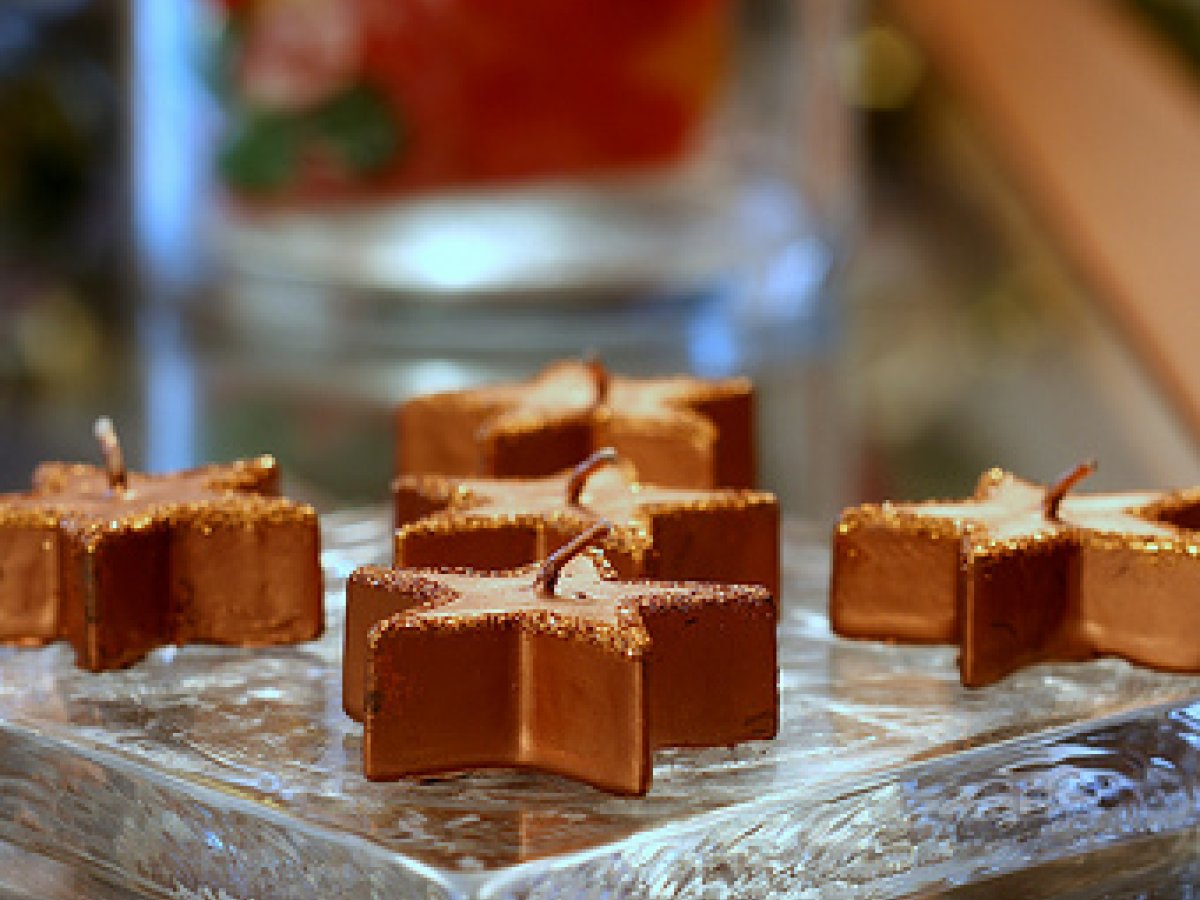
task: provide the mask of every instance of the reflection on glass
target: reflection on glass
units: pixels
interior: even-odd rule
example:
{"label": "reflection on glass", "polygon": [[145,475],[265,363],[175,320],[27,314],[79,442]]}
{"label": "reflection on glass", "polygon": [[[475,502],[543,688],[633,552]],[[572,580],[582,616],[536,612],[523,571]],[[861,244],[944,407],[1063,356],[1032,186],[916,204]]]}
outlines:
{"label": "reflection on glass", "polygon": [[984,690],[960,687],[951,648],[897,647],[830,636],[824,612],[827,546],[791,529],[786,537],[780,645],[781,730],[778,739],[722,748],[657,752],[653,788],[644,799],[618,798],[548,775],[494,770],[426,781],[372,783],[361,776],[361,728],[341,710],[342,575],[354,564],[388,557],[390,529],[385,517],[349,513],[325,519],[330,633],[316,643],[266,652],[201,646],[156,652],[134,668],[97,677],[72,667],[67,648],[0,649],[0,772],[9,784],[0,838],[47,846],[85,865],[99,859],[118,867],[109,877],[143,879],[161,890],[220,889],[234,895],[341,896],[367,892],[403,896],[560,896],[603,887],[613,896],[724,891],[737,896],[835,891],[897,895],[1050,862],[1146,835],[1200,826],[1195,803],[1200,723],[1194,701],[1200,678],[1164,675],[1113,661],[1035,667]]}

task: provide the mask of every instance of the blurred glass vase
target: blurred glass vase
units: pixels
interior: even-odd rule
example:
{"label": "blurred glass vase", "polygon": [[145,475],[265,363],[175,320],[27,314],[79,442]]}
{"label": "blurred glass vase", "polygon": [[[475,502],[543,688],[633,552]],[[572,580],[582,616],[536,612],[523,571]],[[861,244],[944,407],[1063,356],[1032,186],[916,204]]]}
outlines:
{"label": "blurred glass vase", "polygon": [[189,310],[202,329],[198,394],[207,456],[229,455],[266,438],[291,470],[344,496],[367,497],[389,476],[391,407],[404,395],[527,376],[543,362],[592,350],[619,372],[753,373],[762,393],[763,476],[781,496],[836,510],[834,434],[838,404],[830,389],[836,313],[826,287],[854,218],[856,178],[853,122],[839,91],[837,62],[855,19],[856,3],[834,0],[205,0],[214,36],[212,77],[224,117],[213,168],[219,184],[209,231],[222,278]]}
{"label": "blurred glass vase", "polygon": [[[586,0],[218,0],[215,78],[227,119],[216,163],[225,198],[217,245],[236,273],[293,277],[419,294],[510,295],[515,292],[679,294],[814,227],[805,204],[787,202],[799,187],[811,92],[824,87],[800,62],[830,49],[847,17],[828,14],[829,2],[790,3],[785,0]],[[754,184],[778,196],[772,204],[755,198]]]}
{"label": "blurred glass vase", "polygon": [[726,73],[733,0],[615,0],[578,4],[547,0],[511,0],[501,3],[472,0],[261,0],[257,3],[226,0],[220,66],[229,101],[230,129],[220,156],[224,181],[242,200],[305,208],[340,199],[374,198],[422,190],[576,177],[677,162],[705,124]]}

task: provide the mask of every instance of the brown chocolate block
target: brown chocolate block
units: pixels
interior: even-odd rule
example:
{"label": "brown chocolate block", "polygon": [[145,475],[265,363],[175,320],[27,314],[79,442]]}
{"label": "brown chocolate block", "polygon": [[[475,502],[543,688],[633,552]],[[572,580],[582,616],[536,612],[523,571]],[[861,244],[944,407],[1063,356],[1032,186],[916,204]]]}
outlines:
{"label": "brown chocolate block", "polygon": [[401,404],[397,414],[397,473],[525,479],[546,476],[569,467],[600,447],[613,446],[636,465],[643,477],[651,483],[684,487],[752,487],[755,481],[754,410],[753,386],[748,379],[704,380],[686,376],[640,379],[610,375],[593,362],[564,361],[549,366],[532,380],[418,397]]}
{"label": "brown chocolate block", "polygon": [[1113,654],[1144,665],[1179,671],[1200,671],[1200,653],[1193,638],[1200,623],[1200,534],[1192,529],[1200,513],[1200,491],[1080,495],[1066,492],[1092,468],[1084,466],[1048,489],[996,469],[984,474],[972,498],[960,502],[866,505],[845,511],[835,531],[829,613],[833,630],[846,637],[959,643],[961,680],[970,687],[989,684],[1025,665],[1048,661],[1072,661]]}
{"label": "brown chocolate block", "polygon": [[982,686],[998,680],[1024,666],[1046,661],[1070,661],[1086,659],[1093,655],[1079,635],[1078,582],[1079,545],[1065,535],[1008,548],[973,548],[964,573],[959,667],[963,683],[969,686]]}
{"label": "brown chocolate block", "polygon": [[1075,515],[1074,520],[1090,531],[1081,551],[1080,574],[1081,621],[1085,637],[1097,653],[1118,656],[1143,665],[1179,672],[1200,672],[1200,555],[1200,532],[1194,530],[1200,523],[1200,488],[1165,494],[1132,510],[1131,521],[1113,521],[1114,516],[1105,510]]}
{"label": "brown chocolate block", "polygon": [[[596,469],[538,479],[510,480],[459,479],[433,476],[404,476],[393,483],[396,511],[395,565],[413,567],[467,567],[486,570],[513,568],[541,560],[602,518],[612,524],[604,545],[606,557],[621,577],[762,584],[777,598],[779,587],[779,513],[775,498],[768,493],[739,490],[708,491],[665,488],[638,483],[627,467],[603,452],[592,457]],[[344,708],[353,718],[362,719],[367,637],[371,624],[396,610],[358,609],[366,601],[352,586],[347,593],[343,688]],[[571,502],[573,481],[578,486],[579,496]]]}
{"label": "brown chocolate block", "polygon": [[779,513],[776,498],[768,492],[736,489],[711,490],[662,487],[639,480],[639,473],[610,448],[601,449],[572,470],[539,479],[476,479],[430,476],[402,476],[394,481],[396,566],[468,566],[474,568],[510,568],[543,559],[571,538],[603,518],[611,524],[604,546],[607,559],[623,577],[761,584],[777,595],[779,586]]}
{"label": "brown chocolate block", "polygon": [[60,633],[60,539],[57,518],[48,512],[39,509],[17,510],[10,508],[0,513],[0,642],[34,646],[57,639]]}
{"label": "brown chocolate block", "polygon": [[0,641],[27,644],[66,639],[74,646],[79,666],[95,671],[129,665],[160,644],[206,642],[251,646],[309,640],[321,634],[323,621],[316,513],[311,507],[276,497],[279,471],[272,457],[166,475],[128,474],[122,487],[113,487],[111,472],[85,465],[53,463],[38,467],[30,493],[0,495]]}
{"label": "brown chocolate block", "polygon": [[[619,794],[643,794],[650,786],[652,750],[665,746],[715,746],[775,736],[777,725],[775,611],[771,596],[764,588],[680,582],[624,581],[599,571],[589,556],[569,563],[557,582],[539,583],[540,570],[533,566],[502,573],[455,570],[360,569],[352,575],[348,590],[359,595],[358,607],[399,610],[371,627],[368,645],[364,772],[374,781],[493,766],[535,769],[564,775]],[[562,551],[569,556],[581,546],[577,540]]]}
{"label": "brown chocolate block", "polygon": [[954,523],[922,516],[895,506],[865,506],[844,512],[834,535],[834,561],[831,584],[830,618],[833,631],[844,636],[888,640],[946,643],[958,640],[957,606],[963,533]]}

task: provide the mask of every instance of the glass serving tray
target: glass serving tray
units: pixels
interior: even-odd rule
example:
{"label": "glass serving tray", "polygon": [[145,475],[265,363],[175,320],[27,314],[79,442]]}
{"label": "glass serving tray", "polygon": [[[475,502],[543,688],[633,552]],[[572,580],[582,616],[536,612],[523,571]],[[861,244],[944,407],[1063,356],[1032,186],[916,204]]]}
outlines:
{"label": "glass serving tray", "polygon": [[36,853],[117,891],[172,897],[422,897],[691,896],[888,897],[981,883],[1037,867],[1171,837],[1194,842],[1200,811],[1200,678],[1163,675],[1115,661],[1036,667],[981,691],[958,685],[953,648],[902,647],[832,638],[824,612],[829,553],[825,535],[792,522],[785,527],[783,612],[780,630],[781,732],[776,740],[715,749],[659,751],[651,791],[642,799],[617,798],[553,776],[501,771],[416,782],[376,784],[361,777],[361,728],[340,711],[343,579],[357,564],[386,561],[390,545],[385,512],[331,514],[323,520],[329,630],[320,642],[268,652],[202,646],[160,650],[130,670],[94,675],[75,670],[67,647],[0,650],[0,838],[3,860]]}

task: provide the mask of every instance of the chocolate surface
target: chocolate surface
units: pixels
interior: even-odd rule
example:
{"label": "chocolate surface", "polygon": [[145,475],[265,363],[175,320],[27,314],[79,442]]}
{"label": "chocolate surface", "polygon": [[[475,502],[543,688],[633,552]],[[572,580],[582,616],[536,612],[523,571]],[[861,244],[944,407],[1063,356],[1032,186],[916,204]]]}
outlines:
{"label": "chocolate surface", "polygon": [[[499,480],[404,476],[393,482],[396,514],[395,565],[415,567],[513,568],[541,560],[602,518],[612,525],[603,545],[606,558],[621,577],[667,580],[695,580],[764,585],[777,599],[779,587],[779,511],[774,497],[768,493],[742,490],[707,491],[656,487],[637,482],[628,468],[619,464],[598,468],[579,483],[582,488],[575,504],[569,501],[572,474],[564,473],[542,479]],[[343,690],[345,711],[361,720],[367,636],[370,626],[383,615],[356,609],[353,599],[348,603]]]}
{"label": "chocolate surface", "polygon": [[580,557],[568,564],[549,597],[536,589],[536,566],[497,574],[460,570],[363,568],[351,575],[348,605],[392,611],[369,628],[364,768],[367,778],[382,780],[483,767],[519,767],[558,773],[615,793],[642,794],[649,788],[651,751],[664,746],[713,746],[775,736],[777,725],[775,607],[765,588],[680,582],[627,581],[601,575],[590,557]]}
{"label": "chocolate surface", "polygon": [[528,478],[546,476],[567,468],[602,446],[612,446],[634,463],[646,482],[685,487],[752,487],[755,482],[753,387],[748,379],[705,380],[682,376],[641,380],[598,373],[595,364],[565,361],[551,365],[529,381],[417,397],[402,404],[397,413],[397,473]]}
{"label": "chocolate surface", "polygon": [[1046,508],[1047,490],[996,468],[983,475],[973,497],[961,502],[865,505],[844,511],[834,533],[830,612],[833,630],[844,637],[959,643],[962,683],[974,686],[990,684],[1022,666],[1038,662],[1080,660],[1114,654],[1147,666],[1182,671],[1200,671],[1200,645],[1194,639],[1200,620],[1200,534],[1190,529],[1200,510],[1200,490],[1169,493],[1066,494],[1051,515]]}
{"label": "chocolate surface", "polygon": [[78,665],[94,671],[130,665],[156,646],[197,641],[252,646],[307,640],[320,634],[323,624],[316,513],[311,507],[278,497],[278,469],[272,457],[165,475],[129,474],[125,489],[114,489],[104,469],[85,465],[54,463],[39,466],[29,493],[0,495],[0,641],[31,645],[65,638],[74,646]]}

